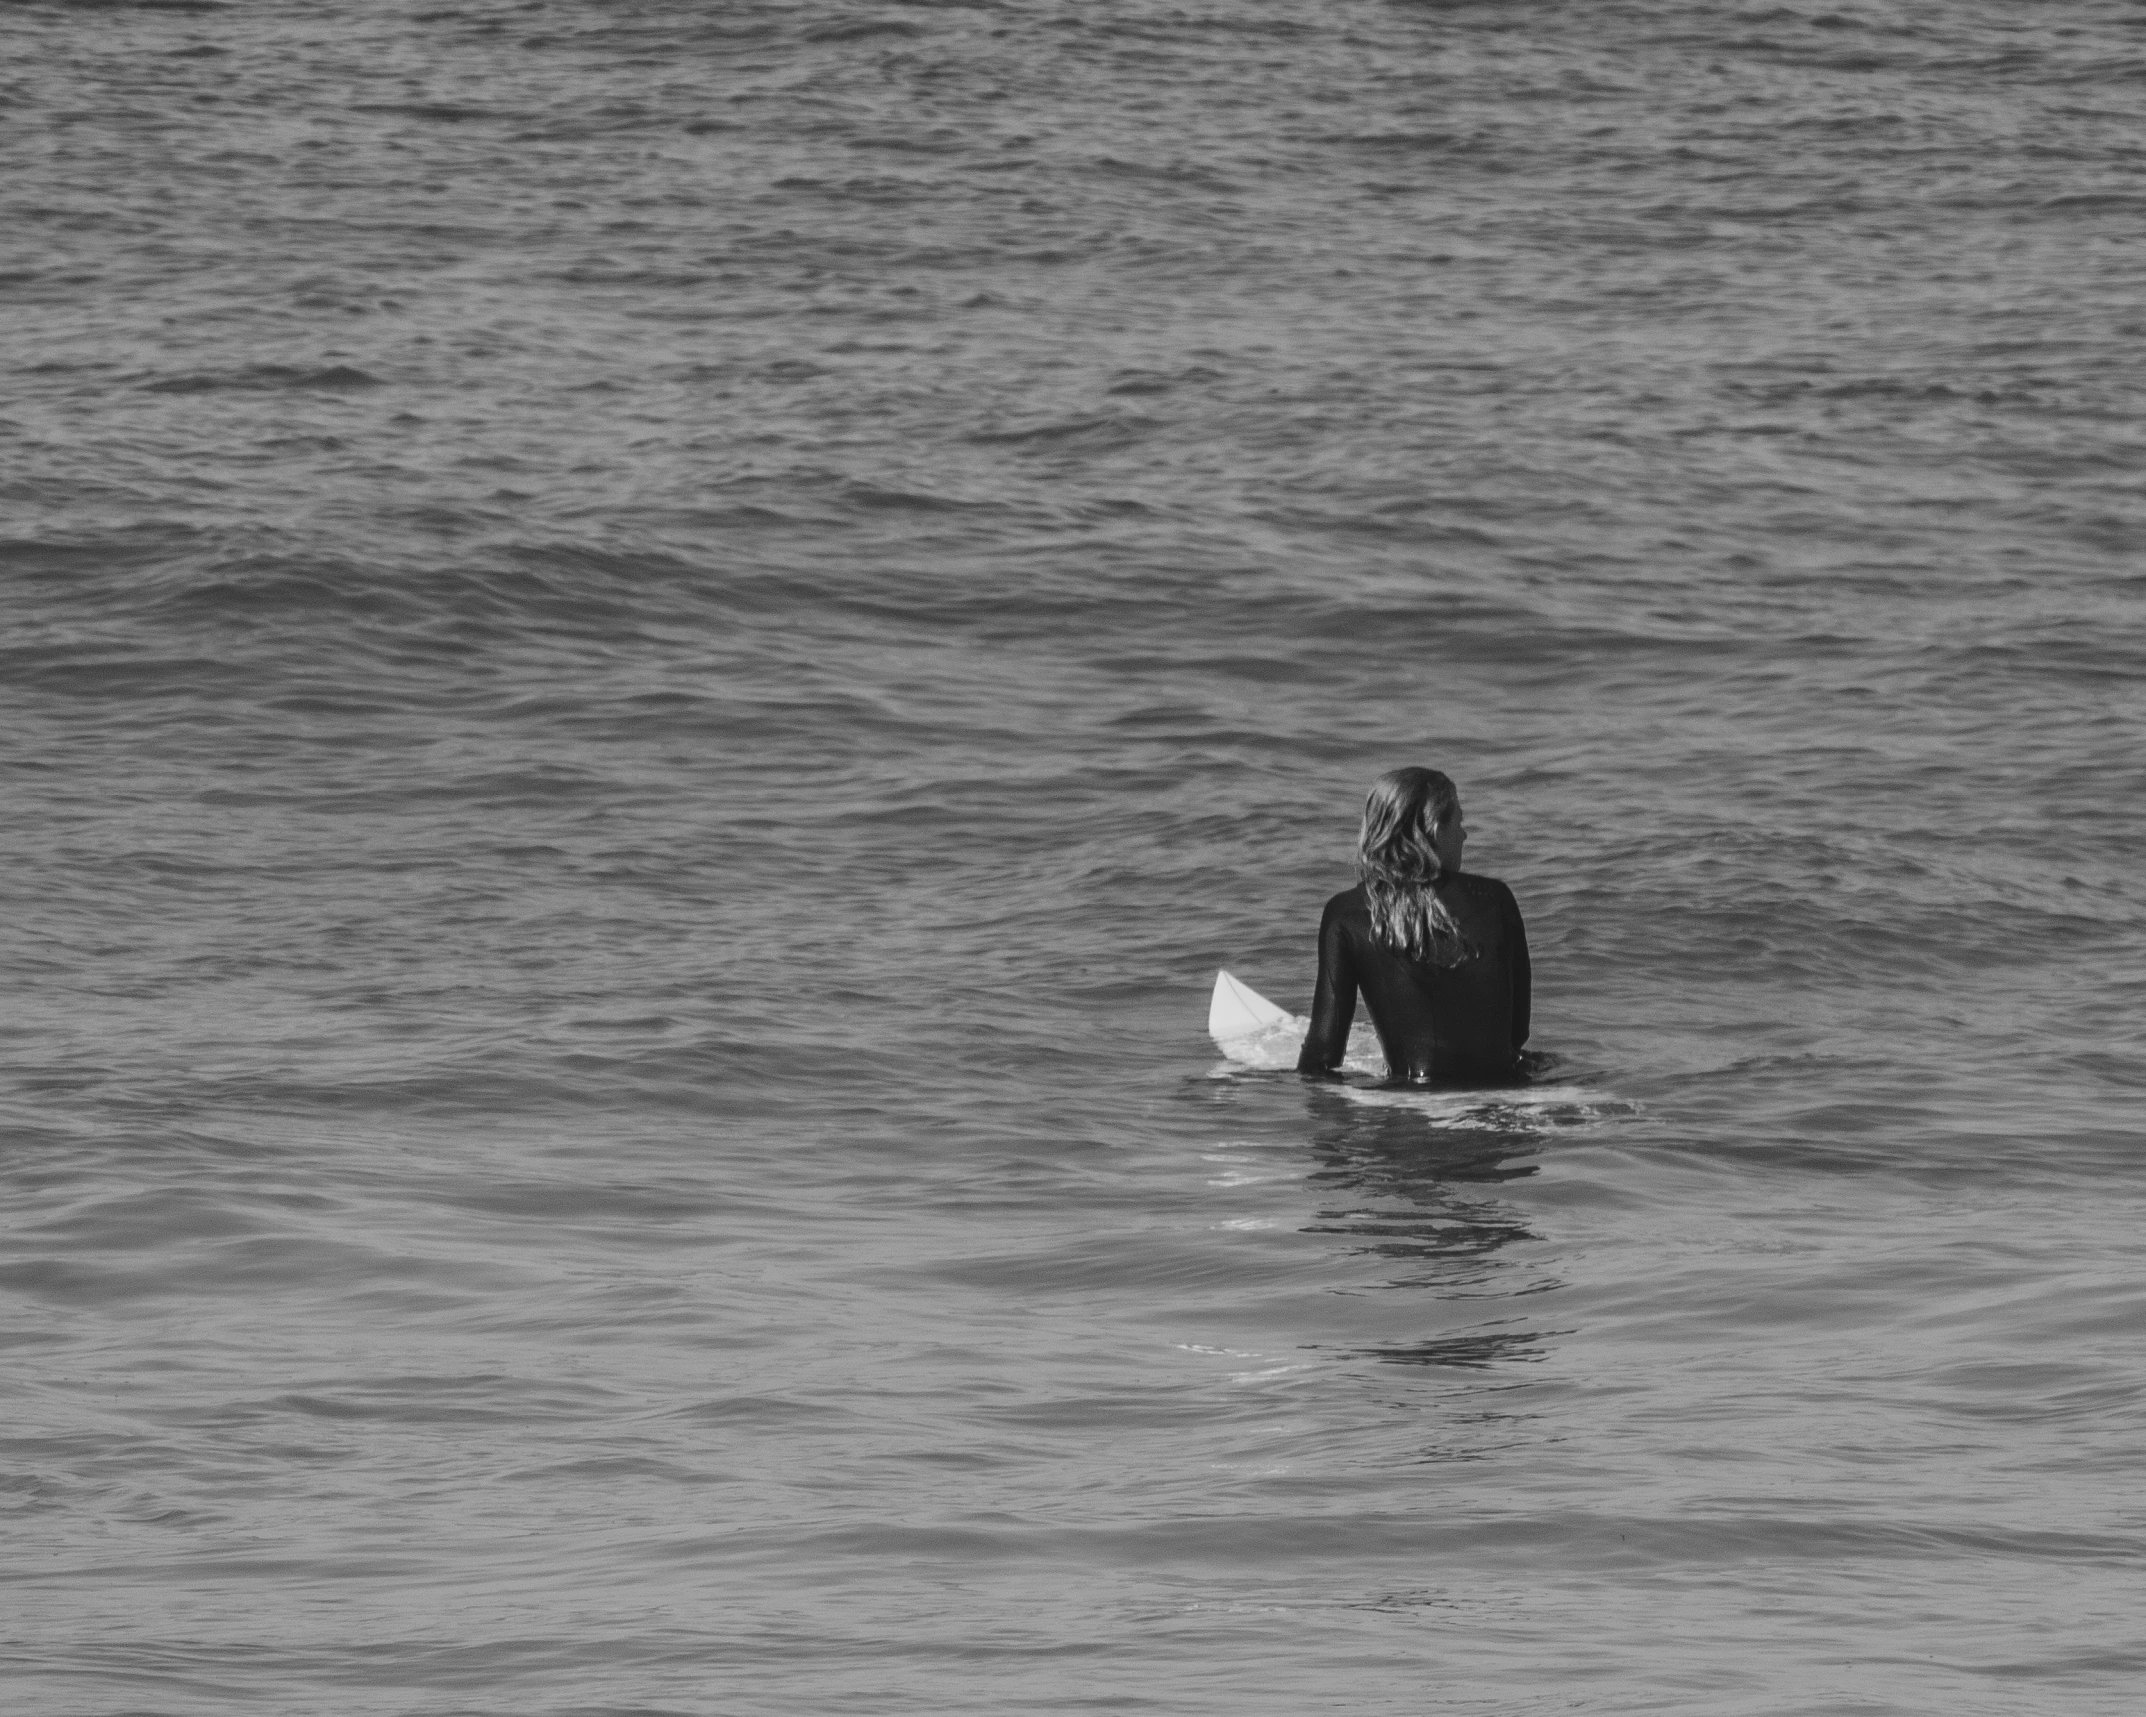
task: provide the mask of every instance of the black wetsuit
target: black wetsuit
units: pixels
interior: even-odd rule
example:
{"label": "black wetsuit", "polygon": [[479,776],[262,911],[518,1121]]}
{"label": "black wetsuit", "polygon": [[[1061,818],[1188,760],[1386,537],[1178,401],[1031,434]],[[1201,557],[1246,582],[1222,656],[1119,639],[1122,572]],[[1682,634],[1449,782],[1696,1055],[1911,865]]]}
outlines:
{"label": "black wetsuit", "polygon": [[1330,1074],[1343,1060],[1359,987],[1363,993],[1392,1078],[1439,1085],[1510,1082],[1529,1031],[1531,971],[1522,918],[1509,887],[1493,878],[1454,871],[1432,885],[1437,898],[1452,916],[1475,955],[1449,967],[1418,961],[1374,941],[1365,891],[1362,885],[1331,898],[1325,910],[1319,937],[1319,968],[1311,1022],[1298,1066],[1301,1073]]}

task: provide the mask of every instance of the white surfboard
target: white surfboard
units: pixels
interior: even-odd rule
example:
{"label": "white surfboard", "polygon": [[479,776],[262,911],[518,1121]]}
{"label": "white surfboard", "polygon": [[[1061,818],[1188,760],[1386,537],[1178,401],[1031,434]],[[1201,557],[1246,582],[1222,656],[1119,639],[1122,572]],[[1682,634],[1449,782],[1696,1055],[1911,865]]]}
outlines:
{"label": "white surfboard", "polygon": [[[1226,1059],[1239,1065],[1268,1069],[1292,1069],[1297,1063],[1309,1022],[1284,1010],[1225,971],[1219,971],[1211,999],[1208,1029]],[[1382,1075],[1386,1066],[1369,1022],[1357,1021],[1343,1061],[1344,1069]]]}
{"label": "white surfboard", "polygon": [[[1584,1127],[1638,1112],[1637,1107],[1576,1083],[1473,1091],[1422,1091],[1342,1087],[1345,1096],[1367,1105],[1416,1109],[1441,1126],[1528,1131]],[[1233,1064],[1262,1069],[1294,1069],[1309,1022],[1284,1010],[1224,971],[1218,973],[1210,1005],[1209,1032],[1224,1056]],[[1342,1068],[1383,1078],[1387,1069],[1374,1029],[1361,1017],[1354,1023]]]}
{"label": "white surfboard", "polygon": [[1210,1035],[1220,1044],[1262,1032],[1277,1026],[1295,1022],[1295,1017],[1239,981],[1225,970],[1218,973],[1211,1001],[1208,1025]]}

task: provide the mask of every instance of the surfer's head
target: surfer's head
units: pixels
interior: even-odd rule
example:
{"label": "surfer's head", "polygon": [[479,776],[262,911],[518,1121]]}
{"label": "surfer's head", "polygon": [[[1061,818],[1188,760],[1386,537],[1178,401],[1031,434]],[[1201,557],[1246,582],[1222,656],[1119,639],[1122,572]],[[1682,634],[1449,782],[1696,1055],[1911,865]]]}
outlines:
{"label": "surfer's head", "polygon": [[1465,833],[1457,789],[1449,777],[1438,771],[1415,766],[1391,770],[1375,781],[1366,797],[1359,841],[1360,861],[1368,868],[1396,882],[1429,882],[1448,869],[1457,869]]}
{"label": "surfer's head", "polygon": [[1457,790],[1450,778],[1437,770],[1407,767],[1387,772],[1376,780],[1366,797],[1359,839],[1358,872],[1365,886],[1377,940],[1418,958],[1449,965],[1472,954],[1451,916],[1430,889],[1441,876],[1459,869],[1465,832]]}

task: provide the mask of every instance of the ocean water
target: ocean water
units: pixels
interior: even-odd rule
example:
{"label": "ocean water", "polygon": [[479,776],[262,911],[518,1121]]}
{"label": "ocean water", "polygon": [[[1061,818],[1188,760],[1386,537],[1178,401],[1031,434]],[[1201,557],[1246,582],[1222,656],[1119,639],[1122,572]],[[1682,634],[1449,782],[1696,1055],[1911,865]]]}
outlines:
{"label": "ocean water", "polygon": [[[22,1714],[1200,1712],[2090,1713],[2138,1708],[2146,1595],[2146,742],[2146,28],[2119,3],[894,3],[650,0],[331,6],[11,5],[0,44],[0,1701]],[[1231,1069],[1202,1030],[1218,967],[1300,1012],[1369,778],[1407,761],[1459,780],[1477,867],[1510,881],[1530,922],[1545,1090],[1489,1105]]]}

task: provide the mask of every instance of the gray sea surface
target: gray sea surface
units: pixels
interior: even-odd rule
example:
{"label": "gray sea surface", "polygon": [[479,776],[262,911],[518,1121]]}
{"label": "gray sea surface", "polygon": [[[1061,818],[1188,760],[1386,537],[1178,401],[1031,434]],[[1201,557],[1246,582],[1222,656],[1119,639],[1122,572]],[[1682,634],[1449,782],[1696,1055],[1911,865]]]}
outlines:
{"label": "gray sea surface", "polygon": [[[2146,1646],[2146,15],[2135,4],[1010,0],[989,4],[645,0],[353,5],[31,2],[0,14],[0,1695],[9,1714],[1646,1713],[2117,1713],[2139,1709]],[[1419,761],[1459,780],[1477,867],[1511,883],[1528,918],[1548,1100],[1458,1103],[1230,1068],[1203,1032],[1219,967],[1300,1013],[1369,779]]]}

